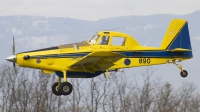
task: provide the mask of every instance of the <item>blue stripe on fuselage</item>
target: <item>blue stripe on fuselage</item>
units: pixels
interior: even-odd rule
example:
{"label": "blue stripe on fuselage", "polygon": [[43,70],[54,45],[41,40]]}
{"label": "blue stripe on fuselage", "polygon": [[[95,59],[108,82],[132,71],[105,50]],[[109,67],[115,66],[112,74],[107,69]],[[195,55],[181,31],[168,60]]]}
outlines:
{"label": "blue stripe on fuselage", "polygon": [[170,58],[179,57],[188,58],[192,58],[191,52],[177,52],[163,51],[144,51],[140,52],[117,52],[124,55],[128,57],[147,57],[151,58],[149,57],[158,58],[156,57],[161,58]]}
{"label": "blue stripe on fuselage", "polygon": [[45,59],[46,58],[69,58],[78,57],[82,57],[87,55],[90,53],[66,53],[64,54],[52,54],[38,55],[30,56],[30,58],[37,58],[35,59],[41,58]]}

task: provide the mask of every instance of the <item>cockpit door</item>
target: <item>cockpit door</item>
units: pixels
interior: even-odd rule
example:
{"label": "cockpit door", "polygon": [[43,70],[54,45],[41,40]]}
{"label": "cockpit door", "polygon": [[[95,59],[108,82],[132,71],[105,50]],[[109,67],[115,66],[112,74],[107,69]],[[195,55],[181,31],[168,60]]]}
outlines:
{"label": "cockpit door", "polygon": [[97,50],[104,51],[108,51],[109,49],[110,40],[110,36],[108,35],[104,35],[99,38],[94,46],[94,49]]}

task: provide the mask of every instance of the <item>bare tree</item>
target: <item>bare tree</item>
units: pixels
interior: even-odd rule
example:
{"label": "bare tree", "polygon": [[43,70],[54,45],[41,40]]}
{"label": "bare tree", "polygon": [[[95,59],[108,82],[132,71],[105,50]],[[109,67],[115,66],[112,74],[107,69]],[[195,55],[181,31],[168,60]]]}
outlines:
{"label": "bare tree", "polygon": [[155,96],[155,101],[153,106],[154,112],[177,112],[178,110],[177,111],[180,101],[178,96],[177,98],[177,93],[173,91],[173,89],[170,83],[166,82],[166,83],[162,85],[160,84],[158,89],[156,93],[155,94],[156,98]]}
{"label": "bare tree", "polygon": [[83,79],[70,79],[70,83],[71,82],[73,86],[73,90],[72,94],[66,97],[67,102],[66,103],[67,106],[66,107],[64,110],[66,111],[75,112],[84,112],[85,110],[85,106],[84,108],[85,104],[84,106],[82,99],[83,99],[83,94],[84,96],[83,92],[84,86],[82,86],[83,82]]}
{"label": "bare tree", "polygon": [[181,104],[180,102],[180,107],[179,107],[181,112],[189,112],[188,108],[189,110],[190,108],[190,103],[192,98],[192,94],[193,95],[195,90],[197,87],[193,85],[195,84],[191,83],[187,83],[185,81],[180,89],[179,94],[180,94],[180,98]]}
{"label": "bare tree", "polygon": [[109,112],[200,112],[200,97],[199,93],[195,91],[197,87],[192,83],[184,82],[182,86],[179,88],[174,89],[170,83],[161,83],[159,78],[154,78],[153,75],[155,71],[152,69],[145,69],[141,74],[143,78],[142,84],[138,84],[136,77],[127,77],[125,72],[123,73],[112,73],[112,78],[105,78],[101,76],[90,79],[70,79],[74,88],[72,94],[68,96],[55,96],[51,91],[51,87],[53,83],[57,81],[57,77],[55,74],[51,75],[46,75],[38,70],[28,69],[16,67],[16,74],[12,66],[3,63],[0,67],[0,110],[2,112],[58,112],[96,112],[100,111]]}
{"label": "bare tree", "polygon": [[103,110],[106,111],[106,105],[108,105],[107,100],[106,100],[109,94],[112,90],[112,84],[111,79],[107,78],[102,77],[104,76],[98,76],[100,77],[96,77],[88,80],[88,84],[87,82],[89,88],[84,90],[87,90],[84,93],[84,102],[86,105],[86,107],[87,111],[92,112],[97,112],[99,110],[105,109]]}
{"label": "bare tree", "polygon": [[63,106],[62,103],[65,100],[58,97],[52,94],[53,93],[49,89],[52,83],[52,79],[55,79],[51,76],[45,75],[43,74],[39,71],[31,69],[17,68],[17,73],[14,72],[13,67],[10,66],[6,64],[4,64],[0,66],[1,83],[0,81],[1,86],[2,85],[0,89],[1,96],[0,96],[2,100],[1,102],[0,111],[5,112],[39,112],[43,111],[44,112],[48,112],[61,111],[60,107]]}
{"label": "bare tree", "polygon": [[190,112],[200,112],[200,94],[198,93],[197,93],[193,95],[190,101],[189,107],[188,110]]}

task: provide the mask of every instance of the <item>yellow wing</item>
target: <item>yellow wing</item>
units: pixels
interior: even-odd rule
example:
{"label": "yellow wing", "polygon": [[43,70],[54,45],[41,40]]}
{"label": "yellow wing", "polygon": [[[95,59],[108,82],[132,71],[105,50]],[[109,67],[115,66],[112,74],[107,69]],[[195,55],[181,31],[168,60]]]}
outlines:
{"label": "yellow wing", "polygon": [[88,54],[90,55],[85,56],[81,59],[70,66],[72,68],[81,68],[85,70],[86,71],[93,72],[99,70],[106,70],[112,66],[113,66],[115,62],[124,57],[125,56],[117,53],[111,52],[101,51],[99,52],[95,52]]}

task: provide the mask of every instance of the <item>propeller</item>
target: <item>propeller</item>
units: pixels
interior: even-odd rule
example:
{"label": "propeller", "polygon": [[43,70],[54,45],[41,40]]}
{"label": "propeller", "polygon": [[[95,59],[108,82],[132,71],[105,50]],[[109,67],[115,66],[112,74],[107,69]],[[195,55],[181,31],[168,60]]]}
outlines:
{"label": "propeller", "polygon": [[14,36],[13,36],[12,49],[12,54],[15,55],[15,43]]}
{"label": "propeller", "polygon": [[17,73],[16,68],[16,63],[15,65],[16,61],[15,48],[15,40],[13,35],[12,49],[12,53],[15,57],[13,63],[14,70],[15,74]]}
{"label": "propeller", "polygon": [[13,35],[12,48],[12,56],[7,57],[6,60],[14,63],[13,64],[13,65],[15,73],[17,73],[16,70],[16,64],[15,66],[16,61],[15,48],[15,42],[14,37]]}

